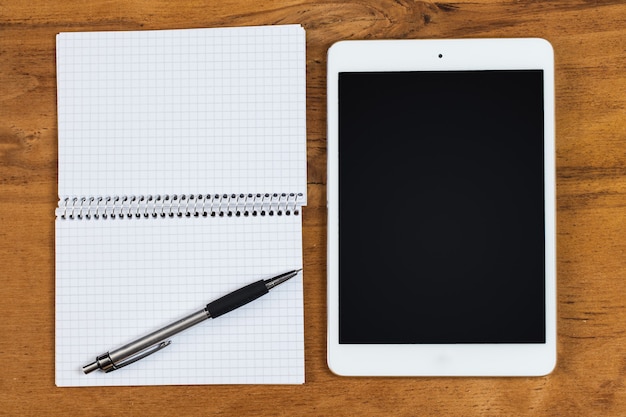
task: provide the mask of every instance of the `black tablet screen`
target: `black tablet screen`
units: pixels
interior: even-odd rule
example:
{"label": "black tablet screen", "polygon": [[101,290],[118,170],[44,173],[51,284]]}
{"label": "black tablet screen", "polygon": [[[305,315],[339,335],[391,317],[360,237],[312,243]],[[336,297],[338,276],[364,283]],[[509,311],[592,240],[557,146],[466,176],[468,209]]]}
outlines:
{"label": "black tablet screen", "polygon": [[538,70],[504,71],[391,72],[339,73],[339,342],[348,344],[407,343],[545,343],[545,332],[543,71]]}

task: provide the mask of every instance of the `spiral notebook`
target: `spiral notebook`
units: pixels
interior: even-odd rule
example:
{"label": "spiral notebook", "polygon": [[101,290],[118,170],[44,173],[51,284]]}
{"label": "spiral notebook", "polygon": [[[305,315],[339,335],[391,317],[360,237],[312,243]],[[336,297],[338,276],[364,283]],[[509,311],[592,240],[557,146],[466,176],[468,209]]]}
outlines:
{"label": "spiral notebook", "polygon": [[209,320],[173,337],[170,346],[125,368],[110,373],[94,372],[85,376],[80,368],[100,355],[192,313],[216,298],[252,282],[302,267],[302,209],[306,201],[305,35],[300,25],[123,32],[60,33],[57,38],[58,123],[58,204],[56,216],[56,385],[60,386],[114,385],[304,383],[303,291],[301,274],[257,300],[215,320]]}

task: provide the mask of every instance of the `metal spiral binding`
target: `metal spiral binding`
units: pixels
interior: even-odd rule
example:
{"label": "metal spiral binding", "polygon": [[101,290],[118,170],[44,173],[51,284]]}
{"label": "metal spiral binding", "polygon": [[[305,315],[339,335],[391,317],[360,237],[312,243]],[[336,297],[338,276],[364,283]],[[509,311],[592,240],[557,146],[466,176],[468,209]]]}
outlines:
{"label": "metal spiral binding", "polygon": [[302,193],[268,193],[258,194],[211,194],[124,196],[110,196],[66,197],[60,198],[56,213],[56,218],[73,220],[150,218],[211,217],[285,216],[300,215]]}

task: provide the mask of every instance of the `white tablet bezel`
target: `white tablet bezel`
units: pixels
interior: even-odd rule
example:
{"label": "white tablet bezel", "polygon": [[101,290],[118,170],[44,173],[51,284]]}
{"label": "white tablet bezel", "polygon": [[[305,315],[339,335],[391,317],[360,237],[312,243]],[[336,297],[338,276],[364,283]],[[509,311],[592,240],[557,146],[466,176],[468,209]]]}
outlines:
{"label": "white tablet bezel", "polygon": [[[327,194],[328,216],[328,344],[327,358],[330,369],[338,375],[359,376],[536,376],[549,374],[556,365],[556,272],[555,231],[555,136],[554,109],[554,59],[552,46],[544,39],[528,38],[522,39],[411,40],[342,41],[334,44],[328,51],[327,105],[328,117],[328,173]],[[404,345],[382,344],[362,345],[338,343],[339,268],[338,253],[339,224],[338,207],[338,76],[339,72],[398,71],[502,70],[519,70],[538,69],[544,71],[545,195],[545,248],[546,344],[461,344],[439,345],[411,344]]]}

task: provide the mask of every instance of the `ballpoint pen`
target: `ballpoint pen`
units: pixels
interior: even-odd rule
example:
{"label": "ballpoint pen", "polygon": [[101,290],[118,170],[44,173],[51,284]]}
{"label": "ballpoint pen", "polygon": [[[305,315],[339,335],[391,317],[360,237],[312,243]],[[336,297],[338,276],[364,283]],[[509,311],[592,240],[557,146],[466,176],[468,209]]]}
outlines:
{"label": "ballpoint pen", "polygon": [[178,333],[210,318],[216,318],[248,303],[268,293],[271,289],[297,275],[302,269],[297,269],[268,279],[255,282],[226,295],[208,304],[201,310],[121,347],[98,356],[95,361],[83,367],[83,372],[87,374],[99,369],[107,373],[131,364],[164,348],[171,343],[168,338]]}

